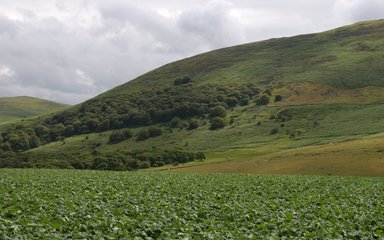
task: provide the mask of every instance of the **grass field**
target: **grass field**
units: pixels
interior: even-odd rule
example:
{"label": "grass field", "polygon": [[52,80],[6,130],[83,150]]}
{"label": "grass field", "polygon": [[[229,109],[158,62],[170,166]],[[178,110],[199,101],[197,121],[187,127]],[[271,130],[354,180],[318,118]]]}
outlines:
{"label": "grass field", "polygon": [[382,178],[265,176],[236,174],[182,174],[107,172],[64,170],[20,170],[0,169],[0,239],[7,239],[380,239],[384,238],[384,182]]}
{"label": "grass field", "polygon": [[331,144],[304,147],[285,150],[277,150],[273,153],[269,151],[262,152],[261,149],[250,149],[246,151],[236,151],[213,155],[212,158],[203,163],[195,162],[175,167],[165,167],[152,170],[156,171],[187,172],[215,172],[246,173],[269,174],[311,175],[361,176],[384,176],[384,137],[375,137],[366,139],[354,140]]}

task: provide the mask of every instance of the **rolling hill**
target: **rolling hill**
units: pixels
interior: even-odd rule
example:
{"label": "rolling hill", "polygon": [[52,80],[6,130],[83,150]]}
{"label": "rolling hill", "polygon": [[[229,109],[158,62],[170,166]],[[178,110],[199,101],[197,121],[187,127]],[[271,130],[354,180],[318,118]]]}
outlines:
{"label": "rolling hill", "polygon": [[69,105],[62,104],[42,99],[32,97],[24,96],[18,97],[0,97],[0,124],[8,123],[9,122],[26,118],[59,111],[69,107]]}
{"label": "rolling hill", "polygon": [[126,170],[153,167],[157,171],[221,172],[242,172],[287,174],[384,175],[382,142],[384,135],[384,20],[376,20],[347,26],[321,33],[269,40],[221,49],[206,53],[165,65],[83,103],[56,114],[32,121],[21,123],[2,135],[0,147],[4,158],[0,166],[27,167],[47,167]]}

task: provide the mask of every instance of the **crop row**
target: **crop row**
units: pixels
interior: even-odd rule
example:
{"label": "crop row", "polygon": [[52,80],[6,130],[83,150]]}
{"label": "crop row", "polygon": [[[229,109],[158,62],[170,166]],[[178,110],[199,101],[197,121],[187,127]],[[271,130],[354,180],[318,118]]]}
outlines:
{"label": "crop row", "polygon": [[51,170],[1,169],[0,174],[0,239],[192,239],[384,239],[384,180],[380,178],[305,177],[217,174],[177,174],[59,170]]}

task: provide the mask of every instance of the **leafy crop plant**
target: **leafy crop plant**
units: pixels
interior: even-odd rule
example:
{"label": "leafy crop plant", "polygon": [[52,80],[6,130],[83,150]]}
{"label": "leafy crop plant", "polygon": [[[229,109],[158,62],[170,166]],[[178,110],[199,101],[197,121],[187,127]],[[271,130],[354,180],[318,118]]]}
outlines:
{"label": "leafy crop plant", "polygon": [[33,170],[1,169],[0,174],[0,239],[7,239],[384,239],[384,182],[382,178],[280,176],[269,176],[229,174],[171,174],[157,173],[57,170]]}

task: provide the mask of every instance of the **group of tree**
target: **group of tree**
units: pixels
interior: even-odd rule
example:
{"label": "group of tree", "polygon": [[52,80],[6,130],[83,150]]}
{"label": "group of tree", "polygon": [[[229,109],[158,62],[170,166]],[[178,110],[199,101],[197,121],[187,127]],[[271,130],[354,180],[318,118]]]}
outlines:
{"label": "group of tree", "polygon": [[69,160],[48,160],[40,161],[35,159],[31,160],[28,155],[23,153],[19,154],[12,152],[0,152],[0,168],[35,168],[33,167],[42,168],[61,168],[82,169],[105,170],[117,170],[121,171],[142,169],[145,168],[162,166],[166,164],[173,164],[175,165],[196,160],[205,160],[205,155],[201,152],[188,152],[177,150],[155,150],[142,150],[127,152],[119,151],[114,153],[98,154],[89,158],[72,156],[67,159]]}
{"label": "group of tree", "polygon": [[[86,101],[78,107],[53,115],[33,124],[25,126],[19,126],[1,133],[0,142],[0,150],[5,151],[21,152],[51,142],[58,141],[71,136],[141,126],[149,126],[155,124],[167,124],[172,125],[175,119],[181,119],[188,124],[187,129],[195,129],[199,127],[199,119],[207,118],[210,122],[212,130],[224,127],[226,123],[226,113],[238,105],[246,105],[253,101],[256,105],[263,105],[268,104],[271,93],[270,89],[262,90],[253,84],[229,84],[225,85],[211,84],[195,84],[188,76],[175,82],[175,85],[167,87],[148,89],[129,94],[106,95]],[[161,129],[149,128],[138,133],[138,140],[142,140],[162,134]],[[132,137],[132,132],[115,132],[110,139],[111,144]]]}

